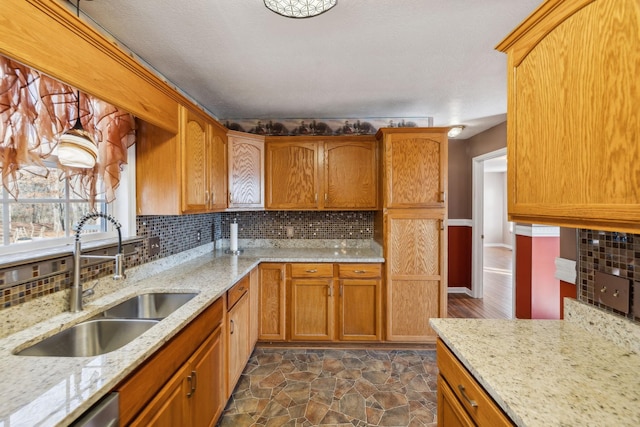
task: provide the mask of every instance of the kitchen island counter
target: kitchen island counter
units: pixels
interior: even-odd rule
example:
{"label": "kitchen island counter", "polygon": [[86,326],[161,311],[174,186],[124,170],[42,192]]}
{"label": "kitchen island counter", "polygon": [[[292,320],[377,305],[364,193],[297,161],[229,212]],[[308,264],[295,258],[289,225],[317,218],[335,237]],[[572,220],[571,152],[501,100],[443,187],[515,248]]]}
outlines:
{"label": "kitchen island counter", "polygon": [[640,426],[640,389],[639,385],[640,355],[634,351],[611,341],[582,327],[579,323],[565,320],[500,320],[478,319],[432,319],[431,324],[442,340],[485,390],[516,425],[529,427],[544,426]]}
{"label": "kitchen island counter", "polygon": [[[202,252],[190,260],[179,254],[177,263],[168,267],[166,262],[145,264],[130,270],[126,281],[118,282],[102,279],[96,288],[99,297],[85,305],[85,309],[80,313],[56,312],[48,320],[40,322],[0,340],[0,425],[17,426],[66,426],[113,389],[121,381],[237,282],[261,262],[303,262],[380,263],[385,261],[375,250],[350,248],[285,249],[275,248],[246,249],[240,256],[227,255],[221,250]],[[103,310],[135,295],[149,292],[198,292],[197,296],[127,345],[115,351],[94,357],[50,357],[16,356],[14,350],[24,348],[67,327],[85,320]],[[51,310],[51,303],[45,297],[32,305],[38,310]],[[99,294],[107,288],[115,289],[107,294]]]}

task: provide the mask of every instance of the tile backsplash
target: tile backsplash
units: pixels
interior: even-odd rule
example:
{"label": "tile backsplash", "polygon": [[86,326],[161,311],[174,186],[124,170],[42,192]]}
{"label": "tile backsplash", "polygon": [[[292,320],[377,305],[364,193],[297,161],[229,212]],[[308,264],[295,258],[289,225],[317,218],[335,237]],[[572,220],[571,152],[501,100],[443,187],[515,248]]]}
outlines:
{"label": "tile backsplash", "polygon": [[[640,261],[640,235],[634,234],[581,229],[579,235],[579,243],[578,300],[633,320],[640,321],[640,307],[631,306],[631,312],[627,314],[615,310],[598,302],[596,285],[594,279],[596,271],[611,274],[637,282],[635,290],[640,292],[640,271],[635,267],[636,261]],[[632,291],[631,299],[633,299],[634,285]]]}
{"label": "tile backsplash", "polygon": [[[235,219],[239,224],[239,239],[340,239],[373,239],[373,212],[367,211],[342,212],[318,211],[253,211],[251,212],[231,212],[191,215],[169,216],[138,216],[136,220],[137,236],[142,239],[125,247],[126,259],[125,263],[128,268],[159,259],[215,241],[229,238],[229,224]],[[42,296],[67,289],[72,281],[72,257],[68,254],[0,269],[0,309],[11,307]],[[112,262],[94,262],[82,268],[82,282],[114,274]],[[148,242],[149,237],[158,237],[160,241],[160,252],[152,256],[149,251]],[[287,238],[287,227],[292,227],[293,236]]]}

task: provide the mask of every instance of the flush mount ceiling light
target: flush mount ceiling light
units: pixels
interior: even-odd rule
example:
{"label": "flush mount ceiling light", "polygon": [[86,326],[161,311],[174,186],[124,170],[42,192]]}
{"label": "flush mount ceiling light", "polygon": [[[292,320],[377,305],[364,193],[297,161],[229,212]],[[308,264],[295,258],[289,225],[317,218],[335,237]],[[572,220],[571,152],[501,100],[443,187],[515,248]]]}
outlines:
{"label": "flush mount ceiling light", "polygon": [[[80,117],[81,112],[80,107],[80,92],[78,89],[77,94],[77,117],[73,128],[63,133],[59,140],[57,151],[59,163],[64,166],[78,168],[93,168],[96,162],[98,152],[96,144],[90,134],[83,128]],[[80,0],[78,0],[76,6],[78,17],[79,15],[79,6]]]}
{"label": "flush mount ceiling light", "polygon": [[451,127],[449,131],[448,132],[448,137],[450,138],[454,138],[460,135],[460,133],[464,130],[465,126],[463,125],[458,125]]}
{"label": "flush mount ceiling light", "polygon": [[265,6],[272,11],[280,15],[291,18],[307,18],[319,15],[331,9],[337,4],[337,0],[264,0]]}

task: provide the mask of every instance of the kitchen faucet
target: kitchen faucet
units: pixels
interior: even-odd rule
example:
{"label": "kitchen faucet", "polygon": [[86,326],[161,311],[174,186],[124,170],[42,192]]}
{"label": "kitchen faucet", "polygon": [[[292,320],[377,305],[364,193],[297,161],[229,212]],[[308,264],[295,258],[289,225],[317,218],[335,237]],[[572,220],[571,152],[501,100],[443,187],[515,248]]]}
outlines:
{"label": "kitchen faucet", "polygon": [[[122,252],[121,224],[112,216],[101,212],[91,212],[83,216],[80,220],[75,230],[75,242],[73,260],[74,258],[74,267],[73,282],[70,288],[70,312],[80,312],[83,307],[82,299],[85,294],[82,289],[82,284],[80,280],[81,262],[82,258],[103,259],[113,259],[115,263],[114,269],[115,273],[113,277],[114,280],[121,280],[125,278],[124,269],[124,255]],[[85,224],[88,220],[97,218],[100,217],[112,222],[118,233],[118,241],[117,252],[115,256],[99,255],[82,255],[81,250],[80,234]],[[85,292],[92,291],[92,288]]]}

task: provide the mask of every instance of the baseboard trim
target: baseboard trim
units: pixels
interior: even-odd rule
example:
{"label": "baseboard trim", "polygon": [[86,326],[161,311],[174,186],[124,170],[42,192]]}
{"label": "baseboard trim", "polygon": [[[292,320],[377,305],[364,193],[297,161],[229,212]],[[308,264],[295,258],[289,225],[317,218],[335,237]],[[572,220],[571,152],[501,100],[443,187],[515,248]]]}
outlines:
{"label": "baseboard trim", "polygon": [[466,287],[449,287],[448,289],[448,293],[455,294],[459,294],[461,293],[469,295],[467,296],[472,296],[472,290]]}

